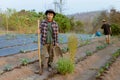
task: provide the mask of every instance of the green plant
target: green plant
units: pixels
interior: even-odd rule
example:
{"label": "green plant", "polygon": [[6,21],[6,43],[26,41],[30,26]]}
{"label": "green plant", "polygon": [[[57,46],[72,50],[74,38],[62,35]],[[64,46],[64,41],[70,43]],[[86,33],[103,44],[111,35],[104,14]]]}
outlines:
{"label": "green plant", "polygon": [[101,50],[107,47],[109,45],[105,43],[102,45],[100,45],[96,47],[97,50]]}
{"label": "green plant", "polygon": [[118,51],[116,53],[112,54],[113,59],[117,59],[115,58],[119,57],[120,53],[120,49],[118,49]]}
{"label": "green plant", "polygon": [[109,69],[113,62],[115,62],[115,61],[120,55],[120,49],[119,49],[114,53],[112,54],[112,58],[110,58],[110,59],[105,65],[100,68],[96,76],[96,78],[100,78],[101,74],[102,76],[104,72]]}
{"label": "green plant", "polygon": [[92,52],[88,51],[86,51],[86,56],[91,56],[92,54]]}
{"label": "green plant", "polygon": [[74,62],[75,55],[77,50],[78,42],[77,37],[74,35],[70,35],[68,39],[68,48],[69,50],[71,62],[72,60]]}
{"label": "green plant", "polygon": [[5,71],[11,71],[12,69],[11,65],[5,65],[4,70]]}
{"label": "green plant", "polygon": [[63,47],[62,50],[63,53],[65,53],[69,51],[68,47]]}
{"label": "green plant", "polygon": [[100,78],[100,76],[104,73],[106,69],[104,65],[103,67],[100,68],[96,76],[96,78]]}
{"label": "green plant", "polygon": [[29,63],[29,59],[25,58],[22,58],[21,60],[21,64],[25,66]]}
{"label": "green plant", "polygon": [[57,67],[56,68],[59,73],[64,75],[68,73],[72,73],[73,72],[75,67],[73,62],[69,59],[65,58],[60,58],[57,63]]}
{"label": "green plant", "polygon": [[120,33],[120,25],[119,24],[115,24],[115,23],[111,25],[112,33],[114,35],[119,35]]}
{"label": "green plant", "polygon": [[82,41],[82,38],[81,40],[80,38],[78,47],[84,46],[90,44],[90,40]]}
{"label": "green plant", "polygon": [[14,34],[6,34],[6,40],[15,39],[17,36]]}
{"label": "green plant", "polygon": [[20,53],[26,53],[26,51],[24,50],[20,50]]}

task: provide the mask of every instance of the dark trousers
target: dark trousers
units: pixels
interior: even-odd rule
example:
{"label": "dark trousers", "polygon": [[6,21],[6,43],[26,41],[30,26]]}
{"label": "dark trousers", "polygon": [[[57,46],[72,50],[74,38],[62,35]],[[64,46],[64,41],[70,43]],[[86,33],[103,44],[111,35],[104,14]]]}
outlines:
{"label": "dark trousers", "polygon": [[49,67],[52,67],[53,60],[54,56],[53,49],[53,44],[47,44],[43,46],[42,51],[42,63],[43,67],[47,62],[47,66]]}

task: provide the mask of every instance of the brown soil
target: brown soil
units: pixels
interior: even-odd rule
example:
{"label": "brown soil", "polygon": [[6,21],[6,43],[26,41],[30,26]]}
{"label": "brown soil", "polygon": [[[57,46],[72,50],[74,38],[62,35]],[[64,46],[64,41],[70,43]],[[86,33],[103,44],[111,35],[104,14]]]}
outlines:
{"label": "brown soil", "polygon": [[102,76],[102,80],[120,80],[120,57],[116,60],[115,64],[114,62],[113,64],[104,76]]}
{"label": "brown soil", "polygon": [[[65,75],[61,75],[57,74],[51,78],[48,78],[48,77],[51,73],[49,72],[45,69],[43,74],[41,75],[35,74],[34,71],[39,70],[38,62],[35,62],[26,66],[21,66],[23,67],[13,69],[12,71],[6,72],[4,74],[0,75],[0,80],[46,80],[44,79],[49,80],[94,80],[91,78],[95,76],[95,74],[100,67],[101,66],[110,58],[112,53],[117,50],[118,47],[120,47],[120,42],[119,42],[115,39],[112,40],[112,41],[117,43],[110,45],[106,48],[97,52],[91,56],[86,58],[86,59],[77,63],[76,66],[74,73]],[[4,57],[0,57],[0,71],[3,70],[4,66],[7,64],[11,64],[15,67],[20,65],[21,64],[20,61],[21,58],[25,58],[37,60],[38,59],[37,52],[38,51],[32,51],[32,52],[16,54],[16,55]],[[85,57],[85,52],[88,51],[88,50],[93,52],[96,51],[96,46],[103,44],[103,42],[101,42],[105,39],[103,38],[97,38],[99,39],[95,39],[91,42],[93,43],[79,48],[76,55],[76,60],[82,57]],[[67,55],[66,53],[65,55]]]}

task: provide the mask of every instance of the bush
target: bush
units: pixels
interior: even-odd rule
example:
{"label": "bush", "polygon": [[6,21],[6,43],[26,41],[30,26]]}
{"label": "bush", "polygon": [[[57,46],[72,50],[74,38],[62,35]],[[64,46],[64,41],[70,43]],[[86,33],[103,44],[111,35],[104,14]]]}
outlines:
{"label": "bush", "polygon": [[55,21],[58,23],[60,32],[64,33],[70,31],[71,27],[72,27],[70,21],[70,20],[67,16],[60,14],[56,13],[58,14],[55,16]]}
{"label": "bush", "polygon": [[73,72],[75,68],[74,64],[70,59],[64,58],[60,58],[57,63],[57,70],[59,73],[64,75],[68,73],[72,73]]}
{"label": "bush", "polygon": [[114,35],[119,35],[120,33],[120,25],[116,24],[112,24],[111,27],[113,36]]}

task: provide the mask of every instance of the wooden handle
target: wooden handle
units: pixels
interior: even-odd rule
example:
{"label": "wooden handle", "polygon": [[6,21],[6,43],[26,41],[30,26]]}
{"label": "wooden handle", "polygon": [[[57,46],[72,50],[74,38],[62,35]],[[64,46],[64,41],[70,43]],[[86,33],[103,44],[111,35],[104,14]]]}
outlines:
{"label": "wooden handle", "polygon": [[[42,71],[41,60],[40,47],[41,43],[40,45],[40,33],[38,33],[38,55],[39,61],[40,73]],[[38,20],[38,30],[41,30],[39,28],[40,24],[40,20]]]}

